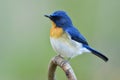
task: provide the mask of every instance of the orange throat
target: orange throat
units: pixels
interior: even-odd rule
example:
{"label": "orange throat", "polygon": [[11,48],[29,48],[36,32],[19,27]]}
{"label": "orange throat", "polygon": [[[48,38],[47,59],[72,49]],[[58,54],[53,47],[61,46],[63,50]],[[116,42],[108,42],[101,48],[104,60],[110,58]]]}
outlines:
{"label": "orange throat", "polygon": [[52,21],[52,26],[50,30],[50,37],[54,38],[58,38],[62,36],[63,34],[64,33],[62,28],[57,27],[55,23]]}

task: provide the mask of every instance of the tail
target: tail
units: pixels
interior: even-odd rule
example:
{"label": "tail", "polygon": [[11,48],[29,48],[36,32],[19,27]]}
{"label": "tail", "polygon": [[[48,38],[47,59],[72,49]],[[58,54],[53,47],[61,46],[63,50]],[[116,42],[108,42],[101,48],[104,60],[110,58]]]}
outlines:
{"label": "tail", "polygon": [[95,50],[87,45],[85,45],[83,46],[92,52],[92,53],[102,59],[106,62],[108,61],[108,58],[101,53]]}

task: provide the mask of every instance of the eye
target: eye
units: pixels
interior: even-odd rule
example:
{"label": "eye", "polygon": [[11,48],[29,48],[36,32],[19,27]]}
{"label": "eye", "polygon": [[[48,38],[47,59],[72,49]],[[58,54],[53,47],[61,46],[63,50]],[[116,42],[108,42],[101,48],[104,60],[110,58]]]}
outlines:
{"label": "eye", "polygon": [[59,16],[55,16],[53,17],[57,20],[60,20],[62,18]]}

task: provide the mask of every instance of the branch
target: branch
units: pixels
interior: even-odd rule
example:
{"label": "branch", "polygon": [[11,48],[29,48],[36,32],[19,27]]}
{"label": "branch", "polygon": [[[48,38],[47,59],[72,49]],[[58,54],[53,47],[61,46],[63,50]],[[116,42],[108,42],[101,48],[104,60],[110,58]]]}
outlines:
{"label": "branch", "polygon": [[63,69],[64,73],[65,71],[66,76],[68,79],[69,80],[77,80],[77,79],[72,68],[68,62],[69,61],[67,61],[60,56],[58,56],[60,55],[53,57],[50,62],[48,70],[48,80],[55,80],[55,71],[57,67],[58,66]]}

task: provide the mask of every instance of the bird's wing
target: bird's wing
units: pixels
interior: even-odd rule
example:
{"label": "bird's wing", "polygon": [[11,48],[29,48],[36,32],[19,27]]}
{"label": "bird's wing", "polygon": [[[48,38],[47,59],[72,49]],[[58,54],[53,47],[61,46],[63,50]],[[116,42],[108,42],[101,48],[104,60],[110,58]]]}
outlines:
{"label": "bird's wing", "polygon": [[80,32],[74,27],[70,27],[65,30],[65,31],[71,38],[71,39],[83,44],[88,45],[87,41],[86,40]]}

